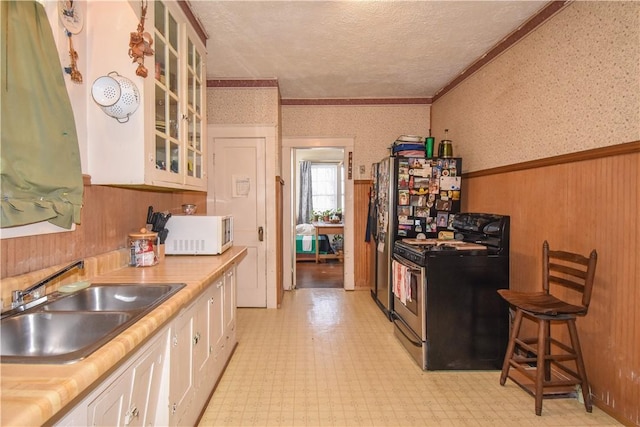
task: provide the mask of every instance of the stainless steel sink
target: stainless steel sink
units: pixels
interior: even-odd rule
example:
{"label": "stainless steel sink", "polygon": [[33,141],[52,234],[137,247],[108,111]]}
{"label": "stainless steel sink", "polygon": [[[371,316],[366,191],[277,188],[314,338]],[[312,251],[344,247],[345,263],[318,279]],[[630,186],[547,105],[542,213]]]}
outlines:
{"label": "stainless steel sink", "polygon": [[166,296],[171,294],[176,285],[169,284],[158,284],[150,285],[145,284],[141,285],[95,285],[64,297],[43,304],[42,309],[48,311],[127,311],[136,310],[147,307],[165,299]]}
{"label": "stainless steel sink", "polygon": [[11,363],[16,361],[37,363],[41,362],[52,363],[63,363],[81,358],[91,353],[108,341],[112,333],[119,330],[134,316],[130,313],[116,312],[92,313],[88,316],[86,313],[58,312],[54,313],[40,312],[19,315],[3,320],[1,328],[2,361]]}
{"label": "stainless steel sink", "polygon": [[86,357],[122,332],[185,286],[184,284],[97,284],[72,294],[54,293],[43,302],[33,307],[2,318],[0,326],[0,362],[7,363],[63,364],[75,362]]}

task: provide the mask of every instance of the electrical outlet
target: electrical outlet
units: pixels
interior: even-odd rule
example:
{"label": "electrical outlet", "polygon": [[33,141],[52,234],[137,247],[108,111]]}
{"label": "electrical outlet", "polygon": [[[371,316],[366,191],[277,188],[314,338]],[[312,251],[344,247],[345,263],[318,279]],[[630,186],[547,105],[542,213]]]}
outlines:
{"label": "electrical outlet", "polygon": [[359,165],[359,173],[361,176],[365,174],[366,168],[365,170],[365,165]]}

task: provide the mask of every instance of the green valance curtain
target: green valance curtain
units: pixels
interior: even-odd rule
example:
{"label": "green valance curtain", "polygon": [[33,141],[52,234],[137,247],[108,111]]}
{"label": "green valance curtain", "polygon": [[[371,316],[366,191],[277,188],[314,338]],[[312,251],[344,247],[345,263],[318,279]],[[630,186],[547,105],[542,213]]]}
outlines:
{"label": "green valance curtain", "polygon": [[47,221],[58,226],[69,229],[73,223],[80,223],[80,212],[82,204],[83,185],[78,141],[72,108],[65,85],[63,71],[49,22],[43,6],[36,1],[12,0],[1,0],[1,7],[1,94],[0,126],[1,130],[0,161],[1,212],[0,224],[2,228]]}

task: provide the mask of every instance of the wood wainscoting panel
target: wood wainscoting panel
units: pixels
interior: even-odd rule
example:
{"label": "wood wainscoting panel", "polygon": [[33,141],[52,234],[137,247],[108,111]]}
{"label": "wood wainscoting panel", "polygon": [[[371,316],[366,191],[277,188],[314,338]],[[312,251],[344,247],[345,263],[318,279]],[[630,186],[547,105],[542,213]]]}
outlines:
{"label": "wood wainscoting panel", "polygon": [[153,206],[155,211],[168,211],[174,214],[181,214],[181,204],[190,203],[198,204],[198,214],[206,214],[206,192],[163,192],[105,186],[91,185],[89,180],[85,179],[83,206],[81,213],[81,222],[74,231],[70,232],[21,237],[1,240],[0,253],[0,278],[10,277],[87,257],[102,254],[126,246],[128,233],[136,231],[145,226],[148,206]]}
{"label": "wood wainscoting panel", "polygon": [[548,239],[551,249],[561,249],[588,255],[592,249],[597,249],[598,259],[593,293],[587,317],[577,319],[577,324],[589,380],[596,405],[624,423],[637,425],[640,418],[640,390],[638,386],[640,375],[640,311],[638,307],[640,300],[640,199],[638,192],[640,181],[640,152],[636,149],[629,153],[606,155],[596,158],[511,171],[500,173],[463,176],[464,195],[463,210],[511,215],[510,277],[512,289],[526,291],[541,290],[542,242]]}
{"label": "wood wainscoting panel", "polygon": [[354,276],[354,286],[356,290],[365,290],[370,289],[370,246],[365,240],[368,213],[369,199],[369,193],[371,185],[371,180],[355,180],[354,183]]}

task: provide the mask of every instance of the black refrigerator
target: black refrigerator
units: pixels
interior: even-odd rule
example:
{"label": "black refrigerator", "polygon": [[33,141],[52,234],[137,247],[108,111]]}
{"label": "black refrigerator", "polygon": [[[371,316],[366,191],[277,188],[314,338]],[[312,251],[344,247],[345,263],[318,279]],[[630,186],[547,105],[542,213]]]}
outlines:
{"label": "black refrigerator", "polygon": [[375,247],[371,257],[372,297],[383,312],[390,320],[393,312],[393,297],[391,285],[391,264],[394,241],[401,238],[436,238],[443,232],[453,234],[452,222],[454,214],[460,211],[461,201],[461,180],[462,158],[442,158],[404,157],[396,155],[384,158],[379,162],[372,165],[372,175],[371,205],[369,210],[371,238]]}

